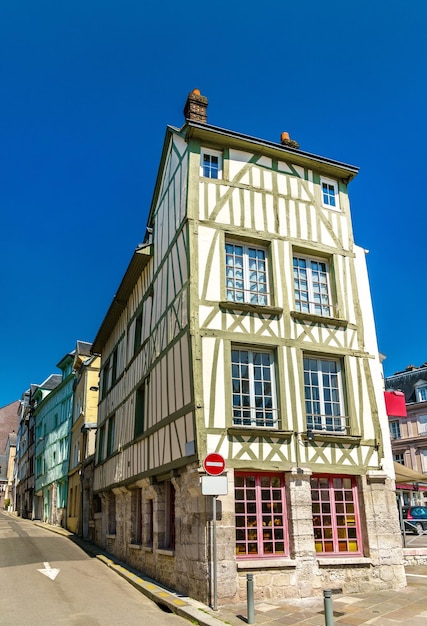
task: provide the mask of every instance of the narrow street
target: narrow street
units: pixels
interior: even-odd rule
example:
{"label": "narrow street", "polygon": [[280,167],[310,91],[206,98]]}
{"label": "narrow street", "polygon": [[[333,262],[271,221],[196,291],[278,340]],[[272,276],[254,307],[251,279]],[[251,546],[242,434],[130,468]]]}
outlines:
{"label": "narrow street", "polygon": [[0,617],[0,623],[9,626],[23,626],[30,623],[34,626],[98,626],[139,625],[143,621],[158,626],[185,626],[188,621],[172,613],[165,612],[97,559],[88,555],[78,546],[67,538],[39,527],[27,520],[10,516],[0,512],[0,579],[3,602]]}

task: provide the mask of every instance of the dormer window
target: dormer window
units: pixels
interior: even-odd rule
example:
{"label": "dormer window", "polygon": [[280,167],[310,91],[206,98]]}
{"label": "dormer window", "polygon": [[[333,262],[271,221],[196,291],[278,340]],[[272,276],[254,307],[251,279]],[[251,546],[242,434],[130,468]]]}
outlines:
{"label": "dormer window", "polygon": [[330,179],[322,178],[320,180],[321,187],[322,205],[327,208],[334,210],[339,210],[340,208],[339,203],[338,182]]}
{"label": "dormer window", "polygon": [[221,152],[213,150],[207,150],[203,149],[201,153],[201,176],[208,178],[215,179],[221,178],[222,174],[222,156]]}
{"label": "dormer window", "polygon": [[415,386],[416,399],[418,402],[422,402],[427,401],[427,384],[425,381],[421,381]]}

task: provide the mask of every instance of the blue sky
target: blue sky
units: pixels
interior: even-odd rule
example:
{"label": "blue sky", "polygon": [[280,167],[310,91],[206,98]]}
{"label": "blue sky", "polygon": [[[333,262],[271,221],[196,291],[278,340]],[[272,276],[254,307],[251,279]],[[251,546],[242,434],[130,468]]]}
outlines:
{"label": "blue sky", "polygon": [[307,151],[361,167],[350,187],[355,242],[371,251],[367,257],[380,351],[386,355],[385,375],[427,361],[426,333],[424,326],[427,292],[423,287],[426,218],[425,171],[427,71],[426,25],[427,5],[423,0],[361,0],[352,3],[339,0],[270,0],[262,3],[218,0],[215,5],[196,2],[123,0],[13,1],[0,6],[0,295],[0,332],[2,357],[0,363],[0,407],[19,398],[31,383],[40,383],[51,373],[57,373],[56,363],[81,340],[92,342],[136,246],[142,240],[167,124],[182,126],[185,97],[195,87],[209,98],[208,119],[212,124],[276,142],[285,130]]}

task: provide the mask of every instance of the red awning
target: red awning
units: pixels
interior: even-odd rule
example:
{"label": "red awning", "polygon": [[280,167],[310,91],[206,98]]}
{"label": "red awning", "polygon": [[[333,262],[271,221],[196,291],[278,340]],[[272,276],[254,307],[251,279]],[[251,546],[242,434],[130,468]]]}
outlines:
{"label": "red awning", "polygon": [[390,417],[407,417],[405,398],[404,393],[400,391],[385,391],[384,393],[387,415]]}

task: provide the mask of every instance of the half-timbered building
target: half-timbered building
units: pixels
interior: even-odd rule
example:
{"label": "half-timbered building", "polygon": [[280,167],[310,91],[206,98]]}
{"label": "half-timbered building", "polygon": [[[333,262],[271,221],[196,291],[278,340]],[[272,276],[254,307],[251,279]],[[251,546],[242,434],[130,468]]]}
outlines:
{"label": "half-timbered building", "polygon": [[364,249],[354,244],[347,187],[358,171],[357,167],[302,151],[285,132],[277,144],[217,127],[207,123],[207,99],[195,89],[188,97],[183,128],[167,127],[144,243],[137,247],[91,349],[102,356],[94,489],[98,497],[96,540],[111,552],[161,582],[205,602],[212,599],[212,497],[202,495],[200,483],[205,456],[214,451],[225,458],[228,494],[218,498],[217,545],[217,591],[219,604],[244,599],[247,571],[254,573],[258,597],[307,597],[329,587],[352,591],[398,587],[405,585],[391,449]]}

